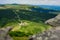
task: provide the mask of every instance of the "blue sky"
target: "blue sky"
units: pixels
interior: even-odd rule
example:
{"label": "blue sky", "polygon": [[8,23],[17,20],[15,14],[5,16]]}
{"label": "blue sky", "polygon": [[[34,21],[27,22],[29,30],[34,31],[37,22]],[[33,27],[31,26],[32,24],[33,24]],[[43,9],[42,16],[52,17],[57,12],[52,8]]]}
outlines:
{"label": "blue sky", "polygon": [[36,5],[34,4],[39,5],[60,5],[60,0],[0,0],[0,4],[10,4],[14,3],[23,4],[33,4]]}

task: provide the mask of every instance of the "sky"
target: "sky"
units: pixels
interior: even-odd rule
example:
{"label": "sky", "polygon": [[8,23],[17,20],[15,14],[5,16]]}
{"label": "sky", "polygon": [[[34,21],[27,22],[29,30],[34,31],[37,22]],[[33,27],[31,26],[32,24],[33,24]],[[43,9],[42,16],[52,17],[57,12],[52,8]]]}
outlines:
{"label": "sky", "polygon": [[60,0],[0,0],[0,4],[10,4],[14,3],[21,4],[27,4],[38,5],[60,5]]}

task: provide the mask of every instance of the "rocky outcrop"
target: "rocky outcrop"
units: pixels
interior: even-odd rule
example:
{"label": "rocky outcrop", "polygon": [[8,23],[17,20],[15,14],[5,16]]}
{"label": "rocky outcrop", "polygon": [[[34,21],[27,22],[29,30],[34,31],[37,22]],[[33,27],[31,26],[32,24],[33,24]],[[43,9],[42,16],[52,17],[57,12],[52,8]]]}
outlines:
{"label": "rocky outcrop", "polygon": [[50,26],[55,27],[60,26],[60,14],[59,14],[54,18],[50,19],[45,22],[47,24],[52,25]]}
{"label": "rocky outcrop", "polygon": [[52,30],[44,31],[43,33],[39,33],[35,35],[29,37],[29,40],[60,40],[60,30],[50,29]]}
{"label": "rocky outcrop", "polygon": [[47,30],[42,33],[38,33],[29,37],[29,40],[60,40],[60,14],[58,15],[54,18],[48,20],[44,23],[51,25],[53,27],[51,29],[47,31]]}
{"label": "rocky outcrop", "polygon": [[0,40],[13,40],[9,35],[9,33],[8,35],[9,31],[13,28],[11,27],[8,27],[4,28],[0,28]]}

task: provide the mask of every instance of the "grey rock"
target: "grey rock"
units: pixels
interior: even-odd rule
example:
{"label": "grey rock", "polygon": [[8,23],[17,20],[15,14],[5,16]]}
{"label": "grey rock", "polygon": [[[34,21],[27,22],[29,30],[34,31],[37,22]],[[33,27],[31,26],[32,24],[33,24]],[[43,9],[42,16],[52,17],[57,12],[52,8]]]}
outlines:
{"label": "grey rock", "polygon": [[60,26],[60,14],[59,14],[54,18],[52,18],[46,21],[45,23],[51,25],[53,27]]}
{"label": "grey rock", "polygon": [[8,35],[9,31],[13,28],[11,27],[8,27],[4,28],[0,28],[0,40],[13,40],[9,35],[9,33]]}
{"label": "grey rock", "polygon": [[[60,40],[60,32],[56,32],[59,30],[51,30],[53,29],[49,30],[39,34],[38,33],[34,35],[33,34],[30,38],[29,36],[29,39],[36,40]],[[34,37],[33,38],[33,36],[34,36]]]}

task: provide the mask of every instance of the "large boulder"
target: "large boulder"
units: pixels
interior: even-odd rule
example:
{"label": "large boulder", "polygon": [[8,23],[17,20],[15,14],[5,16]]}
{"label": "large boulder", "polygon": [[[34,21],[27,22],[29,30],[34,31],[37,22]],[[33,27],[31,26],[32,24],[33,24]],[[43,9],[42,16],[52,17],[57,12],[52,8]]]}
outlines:
{"label": "large boulder", "polygon": [[0,40],[13,40],[8,33],[9,33],[9,31],[13,28],[11,27],[7,27],[5,28],[0,28]]}

